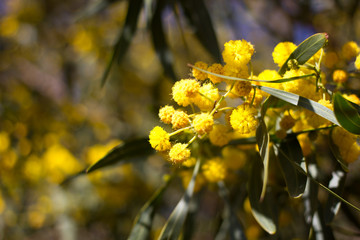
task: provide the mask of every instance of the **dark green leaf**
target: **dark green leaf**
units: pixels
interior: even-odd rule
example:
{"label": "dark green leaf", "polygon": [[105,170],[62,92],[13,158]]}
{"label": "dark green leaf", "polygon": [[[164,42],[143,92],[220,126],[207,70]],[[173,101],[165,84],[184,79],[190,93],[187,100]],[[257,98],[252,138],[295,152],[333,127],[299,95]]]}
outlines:
{"label": "dark green leaf", "polygon": [[197,162],[194,168],[193,174],[190,182],[183,197],[181,199],[170,216],[162,230],[159,239],[162,240],[164,239],[169,240],[177,240],[180,235],[184,222],[188,212],[190,200],[191,200],[193,193],[194,190],[196,177],[199,171],[200,165],[201,160],[197,160]]}
{"label": "dark green leaf", "polygon": [[115,60],[117,60],[117,62],[121,62],[127,51],[133,37],[136,31],[139,14],[142,8],[143,4],[143,0],[129,0],[126,19],[123,27],[120,33],[117,41],[114,47],[113,53],[111,58],[107,65],[107,66],[103,74],[101,82],[101,86],[105,86],[104,85],[109,75],[112,66]]}
{"label": "dark green leaf", "polygon": [[310,99],[305,98],[293,93],[292,93],[277,89],[263,86],[256,86],[263,91],[268,93],[284,101],[294,105],[303,107],[311,111],[335,124],[340,126],[340,124],[336,118],[333,111],[326,107]]}
{"label": "dark green leaf", "polygon": [[252,166],[251,171],[250,178],[248,182],[248,191],[249,197],[252,213],[254,217],[263,229],[270,234],[274,234],[276,231],[277,225],[276,227],[277,219],[275,205],[271,194],[267,193],[262,201],[260,201],[260,198],[262,190],[263,181],[262,177],[263,171],[263,164],[261,159],[255,157],[252,161]]}
{"label": "dark green leaf", "polygon": [[323,47],[324,47],[327,41],[327,37],[328,37],[326,33],[319,33],[311,36],[305,40],[291,53],[289,57],[282,66],[280,70],[279,69],[279,74],[282,75],[289,69],[288,66],[288,61],[292,59],[296,59],[299,65],[301,65],[305,63],[316,53]]}
{"label": "dark green leaf", "polygon": [[297,197],[301,196],[304,192],[306,186],[307,180],[307,176],[297,170],[297,168],[293,165],[295,164],[302,167],[306,172],[304,159],[301,147],[296,137],[291,135],[287,135],[289,136],[281,142],[280,147],[278,153],[278,158],[285,180],[290,197]]}
{"label": "dark green leaf", "polygon": [[159,188],[142,208],[139,213],[134,222],[133,228],[132,229],[128,238],[128,240],[145,240],[149,239],[150,236],[151,228],[154,216],[156,205],[167,187],[169,182],[170,182],[170,179],[167,181]]}
{"label": "dark green leaf", "polygon": [[262,116],[258,127],[256,131],[256,138],[259,149],[259,152],[261,157],[263,161],[264,174],[263,175],[263,184],[261,193],[260,197],[261,201],[264,197],[266,190],[267,182],[268,178],[269,162],[269,133],[268,133],[266,125],[262,117],[264,116]]}
{"label": "dark green leaf", "polygon": [[334,94],[333,101],[334,107],[334,111],[336,118],[342,127],[351,133],[359,135],[360,133],[360,117],[358,112],[356,108],[347,100],[339,93],[338,92]]}
{"label": "dark green leaf", "polygon": [[155,11],[152,18],[151,25],[151,32],[152,40],[154,47],[163,67],[166,75],[174,81],[178,80],[177,79],[173,67],[173,56],[168,46],[165,35],[163,27],[162,18],[162,13],[168,1],[164,0],[158,0],[156,6]]}
{"label": "dark green leaf", "polygon": [[343,159],[340,153],[338,148],[333,141],[332,136],[333,129],[331,129],[330,133],[329,142],[329,146],[332,153],[335,158],[345,172],[349,172],[348,165]]}
{"label": "dark green leaf", "polygon": [[196,35],[200,42],[209,53],[213,56],[216,61],[221,62],[222,58],[220,52],[217,39],[209,13],[203,0],[183,0],[179,2],[182,6],[186,15],[194,29]]}
{"label": "dark green leaf", "polygon": [[[340,195],[342,194],[345,185],[346,173],[341,167],[338,167],[338,169],[332,172],[332,176],[328,186],[329,189]],[[324,219],[326,224],[328,224],[332,222],[335,216],[339,210],[340,209],[341,201],[337,198],[334,196],[329,194],[325,207],[324,211]]]}
{"label": "dark green leaf", "polygon": [[138,139],[129,141],[119,145],[114,148],[102,158],[87,169],[86,172],[89,173],[100,168],[115,164],[116,163],[143,157],[148,155],[152,153],[153,151],[147,139]]}

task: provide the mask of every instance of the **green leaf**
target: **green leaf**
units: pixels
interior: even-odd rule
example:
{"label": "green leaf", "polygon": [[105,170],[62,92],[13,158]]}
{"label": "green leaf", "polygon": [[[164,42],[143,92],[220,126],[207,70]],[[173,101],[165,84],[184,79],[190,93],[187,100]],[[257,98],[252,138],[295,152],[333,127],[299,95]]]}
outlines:
{"label": "green leaf", "polygon": [[179,202],[171,214],[162,230],[160,235],[158,239],[163,240],[163,239],[170,240],[177,240],[180,235],[181,231],[182,228],[189,209],[189,204],[192,197],[195,185],[195,180],[200,168],[200,159],[198,159],[194,168],[193,175],[184,195]]}
{"label": "green leaf", "polygon": [[145,240],[149,239],[153,220],[156,206],[160,198],[161,198],[171,179],[169,179],[161,186],[145,204],[140,211],[134,222],[133,228],[132,229],[128,238],[128,240]]}
{"label": "green leaf", "polygon": [[315,54],[323,47],[324,47],[327,41],[328,35],[325,33],[319,33],[311,36],[305,40],[292,52],[279,71],[279,74],[282,75],[289,69],[288,66],[288,61],[292,59],[296,59],[299,65],[301,65],[305,63]]}
{"label": "green leaf", "polygon": [[335,124],[340,126],[340,124],[336,118],[334,112],[330,109],[310,99],[305,98],[296,94],[277,89],[263,86],[261,86],[253,85],[256,86],[261,90],[270,94],[284,101],[294,105],[303,107],[309,110],[326,119]]}
{"label": "green leaf", "polygon": [[350,102],[344,98],[341,94],[337,92],[337,93],[334,94],[333,99],[334,111],[336,118],[342,127],[348,131],[354,134],[360,135],[360,118],[359,114],[357,110],[353,105],[354,104]]}
{"label": "green leaf", "polygon": [[259,124],[259,125],[256,131],[256,138],[259,149],[259,152],[261,157],[263,161],[264,174],[263,175],[263,184],[261,193],[260,197],[261,201],[263,199],[265,195],[268,178],[269,164],[269,133],[268,133],[266,125],[262,117]]}
{"label": "green leaf", "polygon": [[203,0],[195,0],[197,1],[189,0],[181,0],[180,3],[184,10],[184,12],[192,26],[194,30],[196,35],[200,42],[209,53],[220,63],[222,59],[217,39],[209,13]]}
{"label": "green leaf", "polygon": [[171,52],[167,43],[163,27],[162,18],[162,13],[165,8],[166,4],[169,2],[165,0],[159,0],[156,5],[154,14],[153,15],[151,23],[151,33],[153,45],[158,56],[164,69],[166,75],[172,79],[173,81],[177,81],[176,75],[173,68],[173,56]]}
{"label": "green leaf", "polygon": [[[332,175],[331,179],[329,183],[328,188],[340,195],[342,194],[345,185],[346,175],[347,175],[345,171],[339,167],[337,169],[331,173]],[[334,196],[329,194],[325,207],[324,211],[324,219],[326,224],[328,224],[332,222],[335,216],[339,210],[340,209],[341,201],[337,198]]]}
{"label": "green leaf", "polygon": [[102,77],[101,82],[101,86],[105,86],[104,85],[109,75],[110,71],[115,59],[117,59],[117,62],[120,63],[128,49],[136,31],[139,14],[143,5],[143,0],[129,0],[126,19],[123,27],[120,33],[117,41],[114,47],[112,56],[107,65]]}
{"label": "green leaf", "polygon": [[270,234],[275,234],[277,227],[276,225],[277,221],[276,210],[274,202],[271,194],[267,193],[262,201],[260,201],[260,198],[263,186],[262,174],[263,170],[263,164],[261,159],[255,157],[252,161],[252,166],[251,171],[250,178],[248,182],[248,192],[251,208],[252,213],[254,217],[263,229]]}
{"label": "green leaf", "polygon": [[280,147],[278,153],[278,158],[287,187],[288,192],[291,197],[299,197],[304,193],[307,181],[307,176],[298,171],[294,164],[294,163],[302,167],[304,171],[306,171],[304,158],[303,156],[301,147],[296,137],[292,135],[288,135],[288,137],[281,142]]}
{"label": "green leaf", "polygon": [[338,148],[333,141],[332,136],[333,129],[331,129],[329,136],[329,146],[332,153],[335,158],[345,172],[349,172],[348,165],[344,160],[341,155]]}
{"label": "green leaf", "polygon": [[121,161],[122,162],[139,158],[146,156],[152,153],[153,151],[147,139],[137,139],[135,140],[129,141],[119,145],[114,148],[98,161],[89,167],[86,171],[88,173],[92,172],[96,170],[107,166],[112,165]]}

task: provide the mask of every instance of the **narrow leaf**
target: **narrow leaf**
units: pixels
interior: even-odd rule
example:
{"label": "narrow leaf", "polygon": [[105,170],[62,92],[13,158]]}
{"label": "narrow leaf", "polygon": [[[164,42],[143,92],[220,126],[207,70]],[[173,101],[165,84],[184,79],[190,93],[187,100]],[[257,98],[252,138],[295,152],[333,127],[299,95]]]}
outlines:
{"label": "narrow leaf", "polygon": [[261,195],[263,182],[262,178],[263,166],[262,161],[258,158],[254,158],[252,162],[252,166],[251,171],[250,178],[248,182],[248,191],[251,208],[252,213],[254,217],[263,229],[270,234],[274,234],[276,231],[276,227],[277,219],[275,211],[275,205],[272,198],[271,194],[267,193],[262,201],[259,200]]}
{"label": "narrow leaf", "polygon": [[333,102],[334,106],[334,111],[336,118],[342,127],[351,133],[359,135],[360,133],[360,117],[358,112],[356,108],[347,100],[339,93],[338,92],[334,94]]}
{"label": "narrow leaf", "polygon": [[269,164],[269,133],[268,133],[266,125],[263,119],[261,118],[259,125],[256,131],[256,138],[259,149],[259,152],[261,157],[263,161],[264,172],[263,177],[263,182],[262,189],[260,197],[261,201],[263,199],[265,195],[268,178]]}
{"label": "narrow leaf", "polygon": [[194,30],[196,35],[200,42],[209,53],[219,62],[221,62],[221,56],[219,47],[217,39],[210,16],[204,1],[200,0],[192,1],[194,0],[184,0],[180,2],[184,10],[184,12],[192,26]]}
{"label": "narrow leaf", "polygon": [[304,171],[306,171],[305,166],[304,159],[301,148],[300,144],[295,136],[290,135],[285,139],[281,142],[280,147],[278,153],[278,158],[287,187],[288,192],[291,197],[299,197],[304,193],[306,185],[307,179],[306,175],[304,175],[297,170],[293,163],[294,163],[302,167]]}
{"label": "narrow leaf", "polygon": [[289,57],[282,66],[280,70],[279,69],[279,74],[282,75],[289,69],[288,66],[288,61],[292,59],[298,60],[297,61],[299,65],[301,65],[305,63],[315,54],[323,47],[325,46],[328,37],[326,33],[319,33],[311,36],[305,40],[291,53]]}
{"label": "narrow leaf", "polygon": [[89,173],[98,169],[104,167],[115,164],[116,163],[143,157],[148,155],[152,153],[153,151],[147,139],[137,139],[135,140],[129,141],[119,145],[114,148],[102,158],[87,169],[86,172]]}
{"label": "narrow leaf", "polygon": [[120,33],[117,41],[114,47],[112,56],[107,65],[102,77],[101,86],[105,86],[104,85],[109,75],[110,71],[115,59],[120,63],[128,49],[136,31],[139,14],[141,10],[143,4],[143,0],[129,0],[126,19],[123,27]]}
{"label": "narrow leaf", "polygon": [[165,0],[158,0],[156,6],[155,11],[152,17],[151,26],[151,32],[152,40],[154,47],[163,67],[166,75],[174,81],[178,80],[177,79],[173,67],[173,56],[171,52],[167,43],[163,27],[162,18],[162,13],[165,7],[168,2]]}
{"label": "narrow leaf", "polygon": [[[341,169],[339,165],[338,169],[332,172],[332,176],[328,186],[328,188],[340,195],[342,194],[345,185],[346,173],[346,172]],[[339,210],[340,209],[341,201],[337,198],[332,195],[329,195],[329,196],[326,203],[324,211],[324,219],[326,224],[328,224],[332,222],[335,216]]]}
{"label": "narrow leaf", "polygon": [[196,164],[194,168],[193,174],[190,182],[183,197],[181,199],[170,216],[162,230],[162,231],[159,238],[161,240],[165,239],[168,240],[177,240],[180,235],[184,222],[188,212],[190,200],[191,200],[193,193],[194,190],[196,177],[199,171],[200,165],[200,159],[198,159]]}
{"label": "narrow leaf", "polygon": [[340,126],[340,124],[336,118],[334,112],[330,109],[310,99],[305,98],[296,94],[277,89],[263,86],[259,86],[255,85],[256,86],[261,90],[270,94],[284,101],[294,105],[303,107],[311,111],[335,124]]}
{"label": "narrow leaf", "polygon": [[150,234],[156,206],[163,193],[167,187],[169,182],[170,182],[170,178],[161,186],[145,204],[140,211],[134,222],[133,228],[132,229],[128,238],[128,240],[145,240],[149,239]]}

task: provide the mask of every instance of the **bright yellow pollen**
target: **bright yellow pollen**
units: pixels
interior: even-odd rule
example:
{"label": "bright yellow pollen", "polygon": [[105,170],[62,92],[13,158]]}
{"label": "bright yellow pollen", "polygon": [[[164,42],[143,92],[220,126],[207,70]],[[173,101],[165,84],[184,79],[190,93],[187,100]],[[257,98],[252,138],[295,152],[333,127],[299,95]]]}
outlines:
{"label": "bright yellow pollen", "polygon": [[212,182],[214,183],[225,179],[226,175],[226,167],[222,159],[218,157],[214,158],[213,158],[207,161],[202,167],[203,174],[207,181]]}
{"label": "bright yellow pollen", "polygon": [[229,40],[231,41],[225,43],[224,46],[224,50],[222,53],[223,59],[224,61],[227,65],[231,65],[237,68],[240,68],[247,64],[251,59],[252,56],[254,52],[254,48],[253,45],[245,40]]}
{"label": "bright yellow pollen", "polygon": [[281,42],[277,44],[272,54],[274,62],[275,63],[280,67],[283,65],[290,55],[296,48],[296,46],[294,43],[290,42]]}
{"label": "bright yellow pollen", "polygon": [[149,137],[149,141],[152,147],[153,148],[158,151],[164,151],[169,150],[171,146],[169,134],[162,128],[158,126],[155,126],[151,131]]}
{"label": "bright yellow pollen", "polygon": [[[221,64],[215,63],[208,67],[207,71],[217,74],[223,75],[224,73],[223,66]],[[214,83],[214,84],[222,82],[224,79],[220,77],[218,77],[214,75],[208,74],[208,76],[212,83]]]}
{"label": "bright yellow pollen", "polygon": [[232,90],[233,93],[239,96],[246,96],[251,92],[252,88],[250,81],[237,81],[234,85],[233,89]]}
{"label": "bright yellow pollen", "polygon": [[181,163],[185,161],[190,158],[191,153],[189,149],[187,148],[187,144],[179,143],[177,143],[170,149],[169,154],[170,160],[174,163],[179,164],[177,163]]}
{"label": "bright yellow pollen", "polygon": [[217,101],[220,97],[218,90],[212,83],[207,83],[202,86],[201,86],[199,90],[199,94],[194,98],[194,103],[203,111],[209,111],[214,107],[215,101]]}
{"label": "bright yellow pollen", "polygon": [[197,115],[196,115],[193,121],[193,125],[195,130],[198,134],[203,135],[209,132],[213,129],[214,119],[213,121],[213,116],[208,113],[202,113]]}
{"label": "bright yellow pollen", "polygon": [[257,113],[257,109],[247,104],[242,104],[234,110],[233,111],[230,116],[230,123],[232,127],[235,131],[237,131],[242,134],[250,133],[251,132],[255,130],[258,124],[258,120],[256,118]]}
{"label": "bright yellow pollen", "polygon": [[173,129],[180,129],[185,127],[189,125],[189,118],[187,114],[185,112],[177,110],[173,113],[171,122],[172,124]]}
{"label": "bright yellow pollen", "polygon": [[161,121],[167,124],[170,124],[172,120],[172,115],[173,115],[175,111],[173,107],[168,105],[167,105],[163,107],[159,110],[159,117]]}
{"label": "bright yellow pollen", "polygon": [[347,73],[343,70],[335,70],[333,73],[332,78],[333,76],[333,81],[337,83],[343,83],[347,81],[348,77]]}
{"label": "bright yellow pollen", "polygon": [[[193,68],[192,71],[193,76],[197,79],[202,81],[206,79],[207,79],[208,76],[207,73],[200,71],[197,69]],[[206,70],[207,70],[208,66],[209,65],[201,61],[199,61],[195,63],[195,66],[201,69]]]}
{"label": "bright yellow pollen", "polygon": [[181,106],[187,106],[191,103],[193,102],[193,98],[198,94],[196,94],[200,87],[200,85],[195,81],[197,80],[187,79],[183,79],[181,80],[176,82],[172,88],[172,95],[175,102]]}

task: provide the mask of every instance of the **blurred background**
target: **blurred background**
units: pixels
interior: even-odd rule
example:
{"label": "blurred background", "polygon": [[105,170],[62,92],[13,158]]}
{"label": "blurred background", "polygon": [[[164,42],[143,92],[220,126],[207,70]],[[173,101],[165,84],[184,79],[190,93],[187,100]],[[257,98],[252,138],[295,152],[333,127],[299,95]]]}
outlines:
{"label": "blurred background", "polygon": [[[157,114],[159,107],[171,102],[170,94],[173,81],[189,77],[190,70],[187,64],[201,60],[210,64],[221,61],[221,52],[226,41],[244,38],[255,46],[253,65],[255,75],[266,69],[277,69],[270,54],[279,41],[292,41],[297,44],[316,32],[325,32],[329,34],[327,52],[338,51],[346,41],[360,42],[360,2],[356,0],[304,0],[300,1],[284,0],[204,0],[200,1],[180,0],[167,1],[163,0],[93,0],[0,0],[0,239],[126,239],[137,212],[161,183],[163,174],[169,171],[167,163],[157,156],[152,156],[144,161],[106,168],[87,175],[82,175],[65,184],[60,184],[70,176],[79,172],[105,155],[111,148],[128,139],[146,137],[158,120]],[[155,218],[154,234],[160,230],[170,212],[182,195],[183,190],[178,181],[165,195],[161,214]],[[203,197],[213,210],[204,214],[203,219],[216,216],[221,204],[215,192],[210,191]],[[264,234],[254,222],[247,234],[250,240],[261,238]],[[327,77],[331,76],[331,69],[348,67],[345,63],[334,61],[328,65]],[[210,239],[214,230],[204,229],[197,239]],[[358,84],[353,81],[353,91],[358,91]]]}

